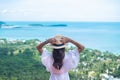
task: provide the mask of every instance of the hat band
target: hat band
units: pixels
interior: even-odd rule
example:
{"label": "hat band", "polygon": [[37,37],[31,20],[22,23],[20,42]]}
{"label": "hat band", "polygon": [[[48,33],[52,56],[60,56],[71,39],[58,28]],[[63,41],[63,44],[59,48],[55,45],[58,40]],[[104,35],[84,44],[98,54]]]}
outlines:
{"label": "hat band", "polygon": [[57,47],[65,45],[63,44],[52,44],[52,45]]}

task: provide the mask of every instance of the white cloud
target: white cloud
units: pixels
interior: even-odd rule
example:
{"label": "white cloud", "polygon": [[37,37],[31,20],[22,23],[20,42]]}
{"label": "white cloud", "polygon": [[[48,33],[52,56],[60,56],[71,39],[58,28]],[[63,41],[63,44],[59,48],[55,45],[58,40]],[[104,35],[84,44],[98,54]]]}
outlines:
{"label": "white cloud", "polygon": [[0,12],[3,14],[4,14],[8,12],[7,8],[6,10],[5,8],[4,10]]}
{"label": "white cloud", "polygon": [[[114,0],[21,0],[20,2],[14,1],[14,3],[4,3],[4,6],[2,3],[3,8],[7,8],[10,12],[9,14],[5,14],[1,15],[5,17],[3,17],[3,20],[31,20],[42,21],[47,20],[47,21],[51,20],[56,21],[56,20],[61,21],[120,21],[120,12],[118,7],[120,7],[118,3],[115,2],[119,2],[120,4],[120,1]],[[12,16],[12,18],[9,17]],[[14,13],[14,17],[13,15]]]}

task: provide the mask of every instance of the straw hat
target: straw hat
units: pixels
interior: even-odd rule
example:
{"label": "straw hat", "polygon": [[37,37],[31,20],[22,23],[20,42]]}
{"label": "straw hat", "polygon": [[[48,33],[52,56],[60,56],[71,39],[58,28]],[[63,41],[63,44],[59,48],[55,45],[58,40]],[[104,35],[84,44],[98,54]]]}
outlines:
{"label": "straw hat", "polygon": [[63,43],[60,41],[64,38],[63,37],[62,35],[57,35],[53,38],[56,40],[55,44],[51,44],[51,48],[57,49],[64,48],[68,45]]}

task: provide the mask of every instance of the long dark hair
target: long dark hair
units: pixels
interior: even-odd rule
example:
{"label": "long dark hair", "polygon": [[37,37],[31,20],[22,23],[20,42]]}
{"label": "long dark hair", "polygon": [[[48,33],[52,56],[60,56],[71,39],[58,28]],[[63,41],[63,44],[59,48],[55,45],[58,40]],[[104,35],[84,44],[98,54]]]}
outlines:
{"label": "long dark hair", "polygon": [[65,48],[60,48],[62,49],[53,49],[53,58],[54,60],[53,65],[56,69],[60,70],[62,68],[63,64],[63,60],[65,56]]}

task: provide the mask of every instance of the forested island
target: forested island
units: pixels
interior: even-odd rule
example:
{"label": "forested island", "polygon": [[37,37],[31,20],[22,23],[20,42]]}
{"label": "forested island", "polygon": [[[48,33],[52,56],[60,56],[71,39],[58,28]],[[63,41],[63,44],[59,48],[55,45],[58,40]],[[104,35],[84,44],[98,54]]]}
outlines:
{"label": "forested island", "polygon": [[[36,39],[26,40],[14,40],[0,39],[0,80],[48,80],[50,75],[49,72],[48,73],[43,65],[42,66],[41,60],[41,56],[37,50],[36,49],[36,44],[37,46],[39,42],[40,44],[40,40]],[[97,80],[101,80],[101,79],[104,75],[111,76],[113,77],[111,78],[120,78],[120,55],[117,55],[112,53],[108,51],[104,52],[102,52],[98,50],[90,49],[87,48],[81,53],[80,58],[80,62],[77,68],[70,71],[70,79],[73,80],[92,80],[90,79]],[[68,49],[73,49],[76,48],[72,46]],[[48,46],[44,46],[49,50],[51,50]],[[68,50],[67,48],[66,51]]]}
{"label": "forested island", "polygon": [[48,24],[50,25],[38,24],[29,24],[29,26],[35,26],[48,27],[67,27],[67,24],[50,24],[52,25]]}

